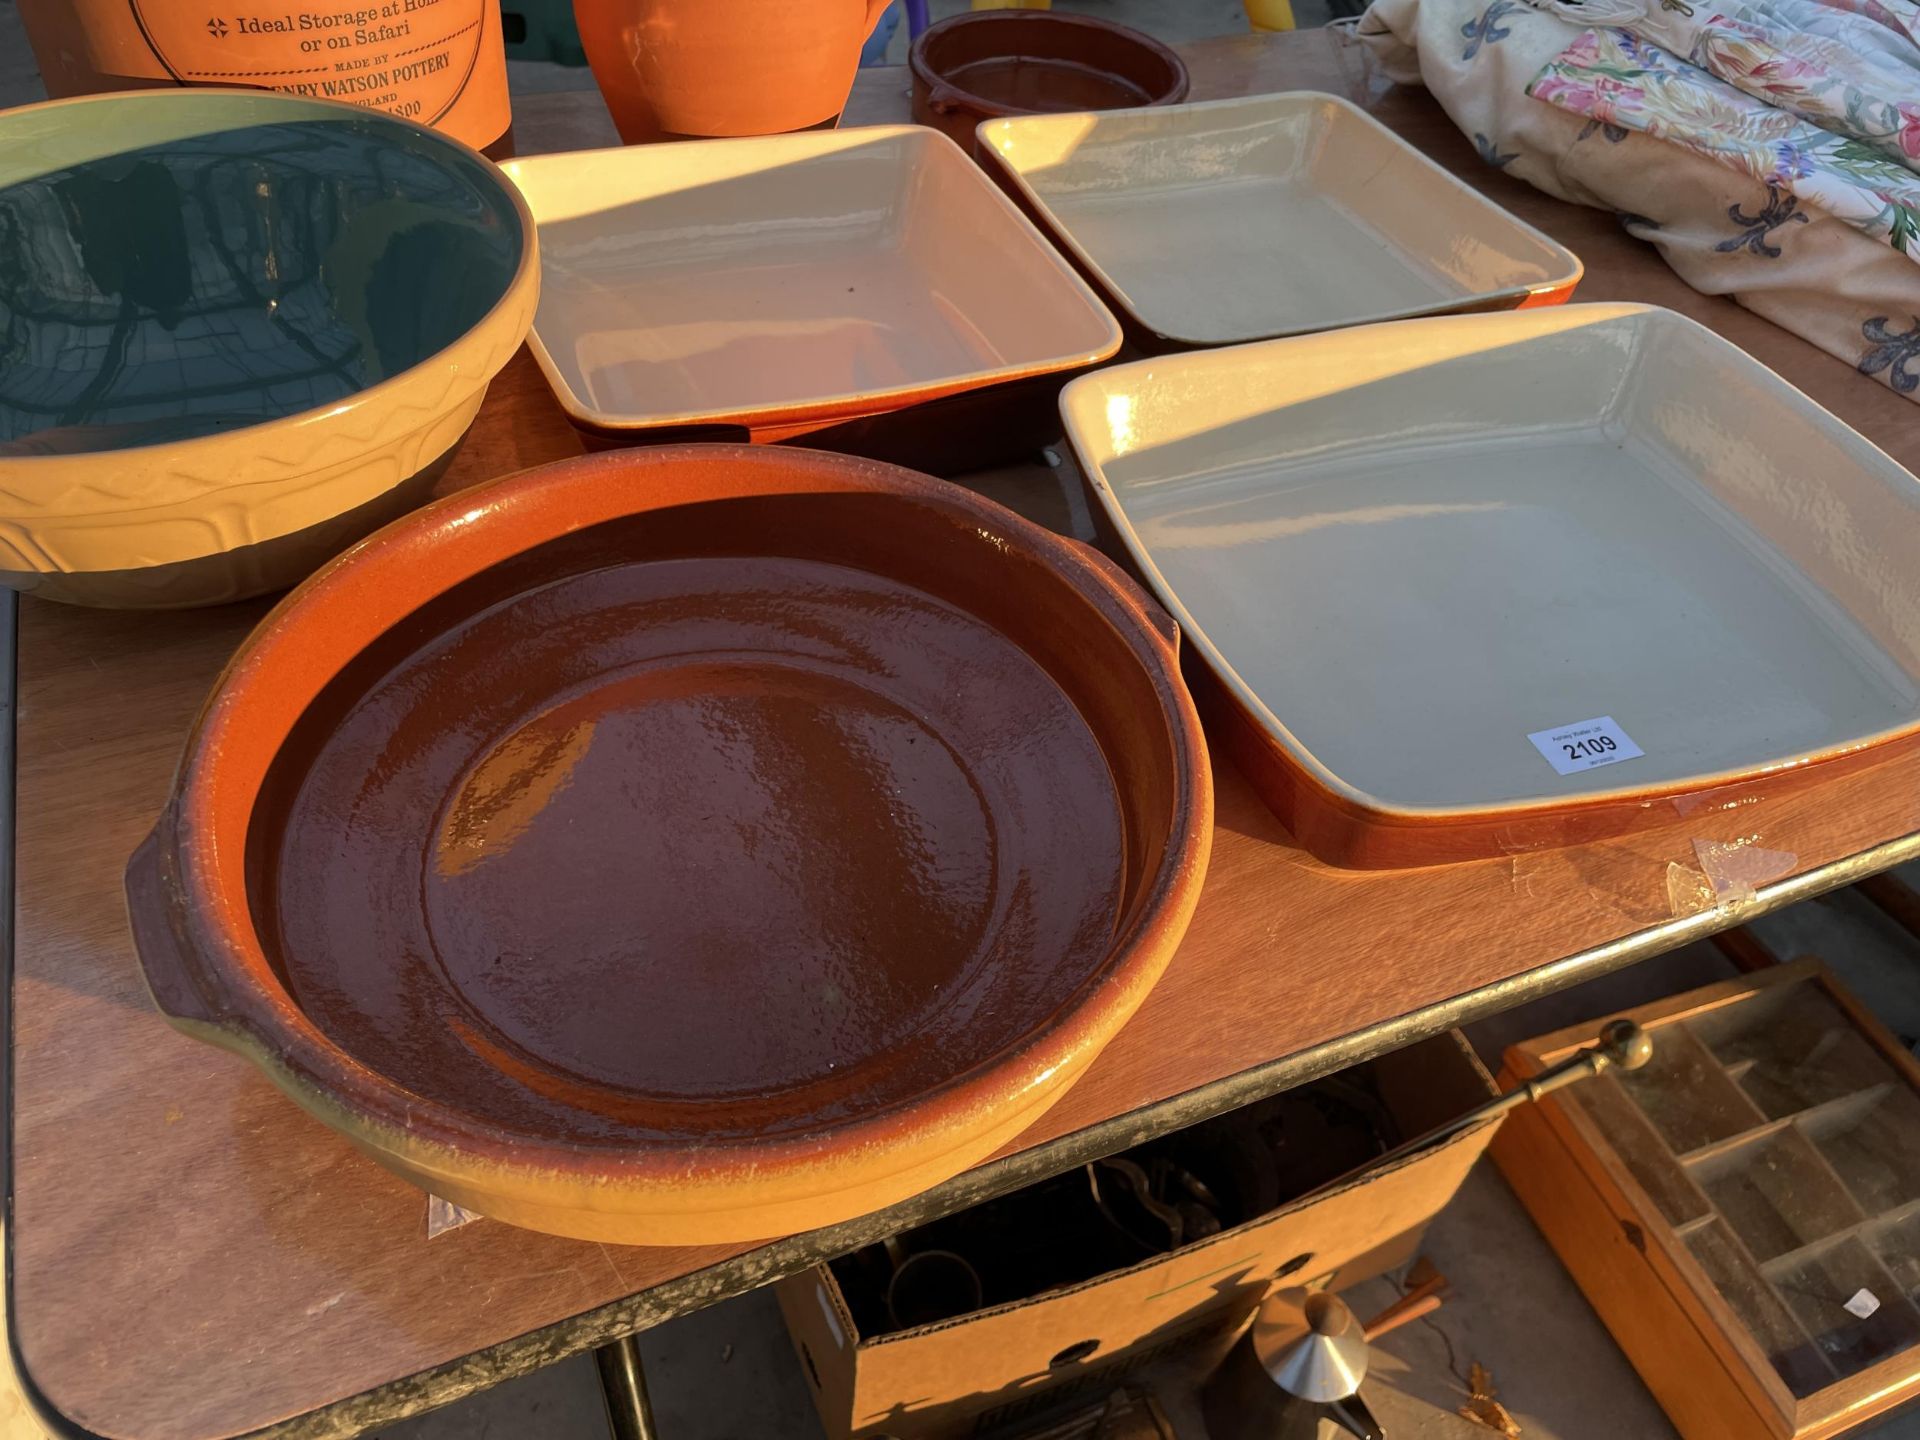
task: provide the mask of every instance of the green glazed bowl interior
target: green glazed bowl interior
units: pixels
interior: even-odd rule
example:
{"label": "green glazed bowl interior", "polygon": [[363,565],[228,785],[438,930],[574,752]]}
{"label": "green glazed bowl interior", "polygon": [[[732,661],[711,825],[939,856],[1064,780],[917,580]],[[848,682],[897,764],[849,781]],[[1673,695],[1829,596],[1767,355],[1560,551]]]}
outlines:
{"label": "green glazed bowl interior", "polygon": [[88,453],[185,440],[325,408],[431,358],[473,328],[508,292],[528,241],[507,184],[472,152],[428,130],[376,112],[274,93],[173,90],[112,95],[0,113],[0,455]]}

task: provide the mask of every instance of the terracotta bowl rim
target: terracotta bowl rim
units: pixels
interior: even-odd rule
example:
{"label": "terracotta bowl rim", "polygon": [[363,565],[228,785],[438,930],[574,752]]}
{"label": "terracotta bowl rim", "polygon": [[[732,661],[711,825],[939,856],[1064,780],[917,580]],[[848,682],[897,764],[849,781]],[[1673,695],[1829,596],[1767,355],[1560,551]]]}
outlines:
{"label": "terracotta bowl rim", "polygon": [[[81,478],[80,472],[110,460],[166,453],[170,470],[192,470],[202,461],[224,465],[228,458],[221,453],[239,437],[253,439],[273,430],[319,425],[380,406],[448,368],[447,357],[504,324],[511,324],[529,286],[538,287],[540,276],[537,231],[531,209],[517,187],[490,158],[450,134],[386,112],[331,99],[236,87],[182,85],[55,98],[17,107],[0,114],[0,128],[25,115],[78,106],[218,100],[238,100],[253,105],[283,103],[298,109],[317,107],[338,112],[340,118],[370,119],[419,133],[476,163],[489,183],[506,196],[518,225],[520,245],[519,262],[492,305],[472,326],[437,351],[338,400],[229,430],[187,439],[77,453],[0,456],[0,472],[20,467],[21,478],[46,483]],[[533,308],[527,305],[525,317],[530,328]],[[366,448],[376,451],[385,439]],[[63,477],[62,467],[75,473]]]}
{"label": "terracotta bowl rim", "polygon": [[1174,82],[1167,92],[1149,99],[1140,108],[1180,103],[1190,92],[1191,76],[1183,60],[1171,46],[1146,32],[1120,22],[1078,12],[1023,10],[980,10],[959,12],[934,23],[913,40],[908,53],[908,67],[917,84],[940,86],[957,93],[968,104],[987,109],[999,117],[1042,113],[994,102],[959,85],[936,67],[930,53],[944,36],[972,27],[1038,22],[1051,27],[1104,32],[1134,44],[1139,49],[1154,56],[1167,66]]}
{"label": "terracotta bowl rim", "polygon": [[[715,1195],[817,1194],[841,1188],[831,1163],[843,1157],[877,1180],[962,1148],[1010,1110],[1038,1104],[1055,1072],[1071,1078],[1125,1022],[1162,972],[1197,900],[1213,833],[1212,778],[1200,719],[1180,676],[1176,644],[1149,619],[1154,602],[1067,539],[957,485],[880,462],[798,448],[691,444],[588,455],[539,467],[429,505],[350,548],[280,602],[240,647],[221,675],[189,736],[172,795],[153,835],[163,860],[166,920],[227,994],[208,1019],[183,1015],[189,1028],[249,1055],[298,1089],[309,1108],[340,1119],[365,1142],[455,1176],[487,1172],[560,1175],[618,1187],[659,1188],[663,1211],[711,1203]],[[605,486],[608,476],[718,462],[766,475],[820,476],[829,491],[879,491],[948,510],[1006,534],[1045,561],[1117,631],[1145,669],[1161,702],[1175,781],[1173,824],[1158,867],[1140,888],[1132,916],[1071,1004],[966,1073],[852,1121],[762,1141],[609,1143],[539,1138],[407,1090],[343,1051],[301,1011],[273,973],[255,931],[246,886],[246,841],[257,787],[230,780],[219,757],[255,717],[249,713],[282,665],[298,663],[314,631],[353,619],[352,655],[395,619],[491,564],[567,533],[568,499]],[[512,547],[478,565],[433,576],[411,559],[425,545],[444,555],[450,530],[483,535],[482,506]],[[367,618],[342,600],[378,577],[395,615]],[[621,507],[586,524],[658,508],[646,486],[635,486]],[[222,801],[247,815],[238,835],[216,813]],[[523,527],[532,506],[554,522],[537,533]],[[730,494],[789,493],[776,483]],[[276,722],[270,748],[276,754],[285,734]]]}

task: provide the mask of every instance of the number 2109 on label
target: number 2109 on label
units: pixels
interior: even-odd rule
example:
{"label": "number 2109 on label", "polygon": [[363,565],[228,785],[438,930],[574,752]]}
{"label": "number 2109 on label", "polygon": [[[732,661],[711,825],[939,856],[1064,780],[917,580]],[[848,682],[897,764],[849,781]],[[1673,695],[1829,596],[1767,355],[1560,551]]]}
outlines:
{"label": "number 2109 on label", "polygon": [[1639,757],[1644,753],[1611,716],[1603,716],[1528,734],[1528,739],[1559,775],[1565,776]]}

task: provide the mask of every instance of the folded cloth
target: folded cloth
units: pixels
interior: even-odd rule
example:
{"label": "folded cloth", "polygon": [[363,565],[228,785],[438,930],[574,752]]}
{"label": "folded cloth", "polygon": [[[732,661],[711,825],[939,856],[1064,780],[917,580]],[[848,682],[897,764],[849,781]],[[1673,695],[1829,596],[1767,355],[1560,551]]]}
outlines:
{"label": "folded cloth", "polygon": [[[1375,68],[1392,81],[1423,84],[1489,163],[1561,199],[1614,210],[1629,233],[1654,245],[1678,274],[1698,291],[1732,298],[1909,398],[1920,400],[1920,265],[1893,246],[1894,217],[1877,236],[1768,176],[1622,122],[1617,110],[1581,109],[1529,95],[1527,88],[1549,71],[1572,83],[1577,67],[1553,68],[1598,22],[1635,27],[1697,21],[1709,38],[1730,32],[1700,0],[1425,0],[1375,0],[1356,28]],[[1811,0],[1763,0],[1774,11],[1791,4],[1827,13],[1811,18],[1844,43],[1864,24],[1893,38],[1892,58],[1875,54],[1873,66],[1895,67],[1917,12],[1906,0],[1852,0],[1846,11]],[[1742,69],[1724,57],[1718,62],[1756,88],[1788,78],[1766,72],[1767,58],[1756,51]],[[1876,156],[1901,140],[1896,129],[1868,146]],[[1864,194],[1878,193],[1874,181],[1847,177]],[[1748,98],[1732,80],[1706,73]],[[1591,78],[1633,88],[1618,76]],[[1786,124],[1798,125],[1806,116],[1787,113]],[[1691,17],[1665,6],[1692,7]]]}
{"label": "folded cloth", "polygon": [[1623,27],[1761,102],[1843,135],[1855,137],[1902,163],[1920,156],[1920,10],[1908,0],[1730,0],[1714,6],[1680,0],[1663,0]]}
{"label": "folded cloth", "polygon": [[[1817,60],[1793,52],[1796,41],[1836,44],[1819,36],[1787,35],[1729,45],[1733,22],[1717,15],[1704,27],[1694,22],[1697,55],[1714,68],[1692,64],[1642,36],[1641,28],[1674,29],[1649,24],[1583,33],[1527,86],[1529,95],[1590,119],[1647,134],[1693,151],[1831,214],[1920,262],[1920,175],[1900,156],[1910,142],[1920,154],[1920,105],[1871,96],[1855,82],[1876,79],[1866,55],[1851,56],[1846,78],[1826,72]],[[1904,37],[1899,44],[1920,62],[1920,48]],[[1920,67],[1908,81],[1920,98]],[[1796,8],[1818,10],[1826,7],[1789,0]]]}

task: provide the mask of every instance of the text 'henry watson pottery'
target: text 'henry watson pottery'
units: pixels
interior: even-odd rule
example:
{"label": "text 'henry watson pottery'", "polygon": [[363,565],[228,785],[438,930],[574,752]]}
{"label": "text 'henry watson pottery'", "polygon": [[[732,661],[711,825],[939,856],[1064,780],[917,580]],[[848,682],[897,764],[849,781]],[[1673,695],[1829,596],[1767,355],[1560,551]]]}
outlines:
{"label": "text 'henry watson pottery'", "polygon": [[403,1177],[484,1215],[554,1233],[625,1243],[693,1244],[754,1239],[834,1223],[903,1199],[983,1159],[1029,1125],[1082,1073],[1155,984],[1193,912],[1210,845],[1212,797],[1204,740],[1180,676],[1172,623],[1109,561],[958,487],[869,461],[781,447],[683,446],[609,453],[528,472],[417,512],[348,552],[275,609],[233,660],[190,738],[174,796],[127,877],[135,941],[158,1006],[183,1029],[248,1055],[297,1101]]}
{"label": "text 'henry watson pottery'", "polygon": [[629,144],[684,136],[731,137],[789,132],[829,122],[843,109],[857,71],[861,47],[890,0],[574,0],[575,18],[591,69],[624,142]]}

